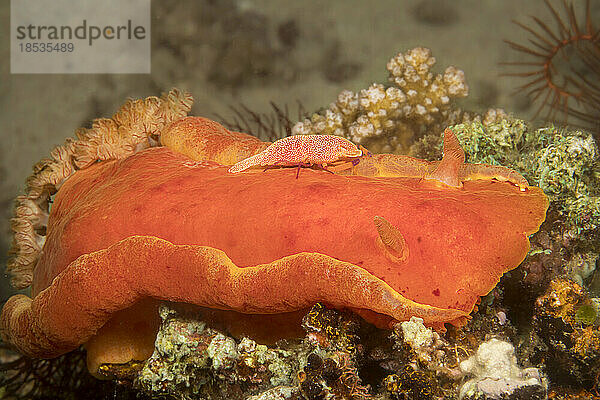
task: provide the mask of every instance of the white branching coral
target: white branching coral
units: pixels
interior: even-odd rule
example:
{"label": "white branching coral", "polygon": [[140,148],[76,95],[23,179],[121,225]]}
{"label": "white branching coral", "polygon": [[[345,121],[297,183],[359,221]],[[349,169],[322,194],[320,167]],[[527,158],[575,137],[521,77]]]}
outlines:
{"label": "white branching coral", "polygon": [[340,93],[336,102],[332,103],[324,113],[313,114],[311,118],[297,123],[292,130],[292,134],[329,134],[343,136],[355,142],[368,146],[373,152],[401,152],[407,149],[408,144],[415,135],[429,128],[442,124],[452,117],[451,98],[464,97],[469,93],[463,72],[455,67],[448,67],[443,74],[434,75],[431,70],[436,61],[429,49],[419,47],[397,55],[388,62],[387,67],[392,85],[388,87],[375,83],[357,93],[345,90]]}
{"label": "white branching coral", "polygon": [[170,123],[187,115],[194,100],[189,93],[174,89],[158,98],[154,97],[127,101],[113,117],[94,120],[91,129],[82,128],[76,131],[76,139],[68,138],[63,145],[56,147],[50,154],[50,158],[43,159],[34,165],[32,174],[27,178],[25,194],[16,198],[15,216],[11,220],[11,227],[14,234],[7,269],[11,276],[11,282],[13,286],[20,289],[28,287],[32,283],[33,269],[43,247],[51,197],[65,180],[79,169],[85,168],[98,161],[124,158],[142,149],[157,143],[156,138],[164,127]]}

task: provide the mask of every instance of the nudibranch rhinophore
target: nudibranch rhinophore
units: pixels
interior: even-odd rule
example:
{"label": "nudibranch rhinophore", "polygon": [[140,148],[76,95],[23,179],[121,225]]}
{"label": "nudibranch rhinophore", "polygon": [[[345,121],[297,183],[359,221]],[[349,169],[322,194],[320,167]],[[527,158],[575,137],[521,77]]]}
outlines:
{"label": "nudibranch rhinophore", "polygon": [[[307,168],[297,180],[295,168],[251,169],[235,174],[227,173],[231,165],[266,149],[270,145],[240,132],[231,132],[215,122],[200,117],[179,117],[153,130],[154,146],[138,146],[141,150],[76,169],[59,183],[48,220],[43,247],[36,255],[31,298],[20,294],[10,298],[2,310],[0,325],[3,337],[27,356],[52,358],[86,343],[89,369],[95,374],[102,363],[121,363],[150,356],[157,327],[156,304],[163,300],[249,314],[278,314],[302,310],[319,301],[334,307],[352,309],[368,321],[384,327],[417,315],[430,325],[441,327],[443,323],[464,324],[480,296],[487,294],[505,272],[517,267],[529,251],[528,235],[537,231],[544,218],[549,201],[540,189],[531,186],[516,172],[497,166],[465,164],[464,152],[450,129],[445,131],[443,159],[438,163],[390,154],[363,155],[355,167],[335,173]],[[75,152],[67,160],[77,160]]]}

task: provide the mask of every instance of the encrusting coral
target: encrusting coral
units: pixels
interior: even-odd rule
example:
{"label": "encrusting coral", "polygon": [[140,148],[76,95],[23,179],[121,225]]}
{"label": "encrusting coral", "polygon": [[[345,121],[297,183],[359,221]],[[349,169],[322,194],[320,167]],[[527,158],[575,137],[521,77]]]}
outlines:
{"label": "encrusting coral", "polygon": [[565,215],[569,229],[574,230],[574,236],[586,231],[591,232],[600,228],[600,153],[597,144],[590,133],[578,130],[569,130],[552,126],[538,129],[534,129],[520,119],[505,118],[497,122],[485,125],[478,121],[468,122],[452,127],[468,155],[469,162],[473,162],[509,166],[523,175],[526,179],[542,188],[560,213]]}
{"label": "encrusting coral", "polygon": [[244,385],[246,393],[253,393],[282,385],[290,386],[295,383],[294,370],[298,370],[300,359],[306,358],[306,349],[300,345],[289,351],[270,348],[247,338],[237,341],[217,330],[211,328],[204,322],[198,319],[199,313],[162,305],[158,309],[162,322],[156,340],[154,353],[143,365],[133,384],[153,396],[162,395],[202,394],[208,398],[228,398],[238,389],[237,385]]}
{"label": "encrusting coral", "polygon": [[50,157],[42,160],[34,165],[32,175],[27,178],[25,195],[16,198],[15,216],[11,221],[11,227],[14,233],[13,243],[10,252],[13,256],[8,262],[7,269],[12,276],[12,285],[20,289],[28,287],[33,280],[33,270],[44,244],[49,213],[49,204],[51,196],[55,194],[65,180],[78,170],[86,168],[96,162],[124,158],[156,143],[156,137],[167,124],[184,116],[191,110],[192,97],[187,93],[175,89],[159,98],[151,96],[143,100],[128,100],[112,118],[101,118],[94,120],[91,129],[82,128],[76,131],[76,139],[70,138],[50,152]]}
{"label": "encrusting coral", "polygon": [[[326,398],[357,399],[371,398],[370,387],[362,382],[358,374],[357,350],[348,352],[347,343],[356,343],[361,339],[353,333],[347,337],[344,331],[351,326],[356,328],[358,318],[350,313],[343,313],[317,305],[305,316],[307,335],[304,340],[292,340],[276,347],[262,345],[247,337],[236,339],[224,332],[212,327],[203,320],[203,312],[187,306],[163,303],[158,309],[162,320],[152,356],[144,362],[131,384],[153,397],[169,396],[185,398],[194,398],[198,397],[216,399],[248,398],[269,400],[290,398],[313,400]],[[341,328],[329,340],[323,341],[315,338],[315,330],[321,327],[327,330]],[[124,380],[124,375],[117,373],[116,378]]]}
{"label": "encrusting coral", "polygon": [[[499,121],[486,125],[477,121],[460,124],[452,127],[465,149],[469,162],[479,162],[488,164],[509,166],[543,189],[550,201],[546,230],[535,236],[532,242],[534,248],[523,266],[525,283],[536,286],[531,295],[532,301],[550,280],[557,276],[569,276],[582,284],[595,271],[600,252],[600,242],[597,238],[600,231],[600,151],[592,135],[584,131],[552,127],[534,129],[522,120],[507,117]],[[436,137],[428,134],[411,147],[413,157],[430,157],[440,146]]]}
{"label": "encrusting coral", "polygon": [[468,90],[463,71],[451,66],[446,69],[443,74],[434,75],[431,70],[436,61],[428,48],[417,47],[404,53],[400,53],[388,62],[389,79],[392,85],[388,87],[376,83],[356,93],[348,90],[342,91],[335,102],[330,105],[323,113],[317,113],[292,127],[292,134],[325,134],[343,136],[378,153],[382,152],[397,153],[406,152],[411,141],[425,130],[432,132],[439,131],[455,119],[451,99],[467,96]]}
{"label": "encrusting coral", "polygon": [[[508,314],[520,314],[522,318],[533,319],[535,329],[528,352],[533,360],[542,360],[552,382],[558,385],[577,381],[590,391],[599,384],[597,377],[591,372],[599,367],[600,337],[597,325],[595,300],[587,293],[584,285],[589,284],[596,272],[600,248],[598,238],[600,215],[600,152],[592,135],[588,132],[550,126],[534,129],[522,120],[506,118],[500,121],[486,126],[479,122],[464,123],[452,127],[465,149],[469,161],[498,165],[507,165],[523,174],[527,180],[542,187],[550,200],[549,216],[542,230],[532,238],[533,249],[519,271],[503,284],[514,287],[515,304]],[[440,146],[425,136],[420,145],[414,146],[416,156],[436,150]]]}
{"label": "encrusting coral", "polygon": [[[226,155],[232,163],[267,146],[243,133],[231,132],[210,120],[188,117],[144,131],[157,135],[165,146],[143,149],[123,159],[105,160],[78,170],[63,183],[55,196],[47,230],[48,235],[33,281],[33,300],[23,295],[13,296],[4,306],[1,319],[3,336],[27,354],[51,358],[87,342],[89,364],[93,373],[99,364],[148,358],[159,322],[156,318],[157,298],[253,314],[275,314],[301,310],[319,301],[338,308],[349,307],[377,326],[388,327],[392,322],[419,316],[428,324],[441,328],[444,322],[462,325],[480,297],[490,291],[503,273],[518,266],[529,249],[528,235],[536,231],[545,217],[547,197],[512,170],[497,166],[464,164],[465,155],[451,129],[444,133],[444,158],[437,163],[389,154],[363,154],[353,168],[336,174],[308,168],[299,180],[289,168],[274,168],[264,173],[253,168],[238,174],[227,173],[228,167],[210,158]],[[180,117],[188,108],[177,106]],[[130,143],[124,131],[118,136]],[[126,108],[133,117],[138,109]]]}
{"label": "encrusting coral", "polygon": [[536,300],[535,308],[534,326],[535,330],[532,335],[532,341],[540,343],[537,347],[537,357],[543,359],[549,376],[554,383],[562,384],[576,382],[584,388],[590,390],[597,389],[600,385],[600,380],[598,373],[600,366],[600,332],[597,328],[597,310],[596,299],[590,299],[584,288],[575,282],[562,278],[557,278],[550,282],[545,293]]}
{"label": "encrusting coral", "polygon": [[542,400],[547,398],[547,382],[538,369],[534,368],[521,369],[518,365],[513,344],[493,338],[481,344],[474,355],[468,359],[460,363],[460,369],[466,374],[474,377],[463,384],[460,391],[459,399],[521,399]]}
{"label": "encrusting coral", "polygon": [[388,356],[395,361],[386,370],[393,373],[386,376],[383,381],[383,386],[391,395],[393,399],[413,398],[419,400],[441,397],[443,390],[443,382],[447,376],[452,376],[453,372],[448,366],[448,353],[449,345],[440,335],[424,325],[422,319],[413,316],[409,321],[404,321],[396,325],[390,338],[394,342],[393,351],[389,351]]}

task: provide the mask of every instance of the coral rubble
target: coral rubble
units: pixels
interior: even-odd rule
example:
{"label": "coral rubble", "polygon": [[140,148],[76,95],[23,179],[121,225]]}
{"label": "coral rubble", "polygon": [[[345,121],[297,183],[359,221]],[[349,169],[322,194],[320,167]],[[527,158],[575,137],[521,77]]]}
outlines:
{"label": "coral rubble", "polygon": [[[363,384],[358,374],[357,363],[358,352],[349,344],[358,342],[358,336],[345,331],[356,329],[356,317],[331,310],[319,305],[306,315],[304,324],[308,334],[304,341],[285,341],[275,348],[260,344],[247,337],[236,339],[223,332],[210,327],[199,318],[200,314],[192,309],[174,305],[165,305],[160,306],[161,326],[152,357],[146,361],[133,384],[151,397],[168,396],[187,398],[208,397],[212,399],[244,399],[249,397],[256,400],[295,399],[304,398],[309,400],[328,398],[351,399],[370,398],[369,387]],[[329,338],[314,336],[323,327],[323,334]]]}
{"label": "coral rubble", "polygon": [[208,326],[196,317],[200,314],[187,311],[180,311],[162,304],[159,311],[162,321],[155,345],[155,352],[144,364],[134,384],[146,392],[155,395],[166,395],[201,394],[213,398],[227,398],[238,396],[242,388],[246,394],[254,394],[280,386],[289,386],[295,382],[293,371],[299,368],[299,360],[306,357],[302,348],[291,350],[273,349],[247,338],[238,341]]}

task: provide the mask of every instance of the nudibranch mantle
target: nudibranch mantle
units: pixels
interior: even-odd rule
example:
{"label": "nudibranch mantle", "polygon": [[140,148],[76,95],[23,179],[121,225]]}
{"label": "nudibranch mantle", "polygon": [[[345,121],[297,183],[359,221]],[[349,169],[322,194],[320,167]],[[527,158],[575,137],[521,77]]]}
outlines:
{"label": "nudibranch mantle", "polygon": [[[229,166],[269,146],[242,133],[232,132],[207,119],[188,117],[171,123],[161,134],[163,147],[145,149],[124,159],[101,162],[77,171],[63,183],[54,200],[43,251],[34,273],[32,296],[14,295],[4,306],[0,320],[3,337],[28,356],[54,357],[87,342],[92,367],[104,362],[124,362],[150,355],[152,326],[143,339],[138,331],[124,331],[118,319],[156,321],[154,305],[137,315],[122,314],[151,298],[252,314],[275,314],[300,310],[320,301],[335,307],[352,309],[380,327],[418,315],[430,325],[463,324],[481,296],[492,290],[503,273],[518,266],[529,250],[528,235],[537,231],[544,218],[549,201],[539,188],[528,186],[522,177],[506,168],[464,164],[464,154],[452,132],[446,130],[444,156],[440,163],[393,155],[362,156],[358,165],[337,174],[308,169],[298,180],[291,169],[251,170],[239,175],[228,173]],[[145,348],[124,351],[124,346]],[[217,163],[226,156],[230,164]]]}

